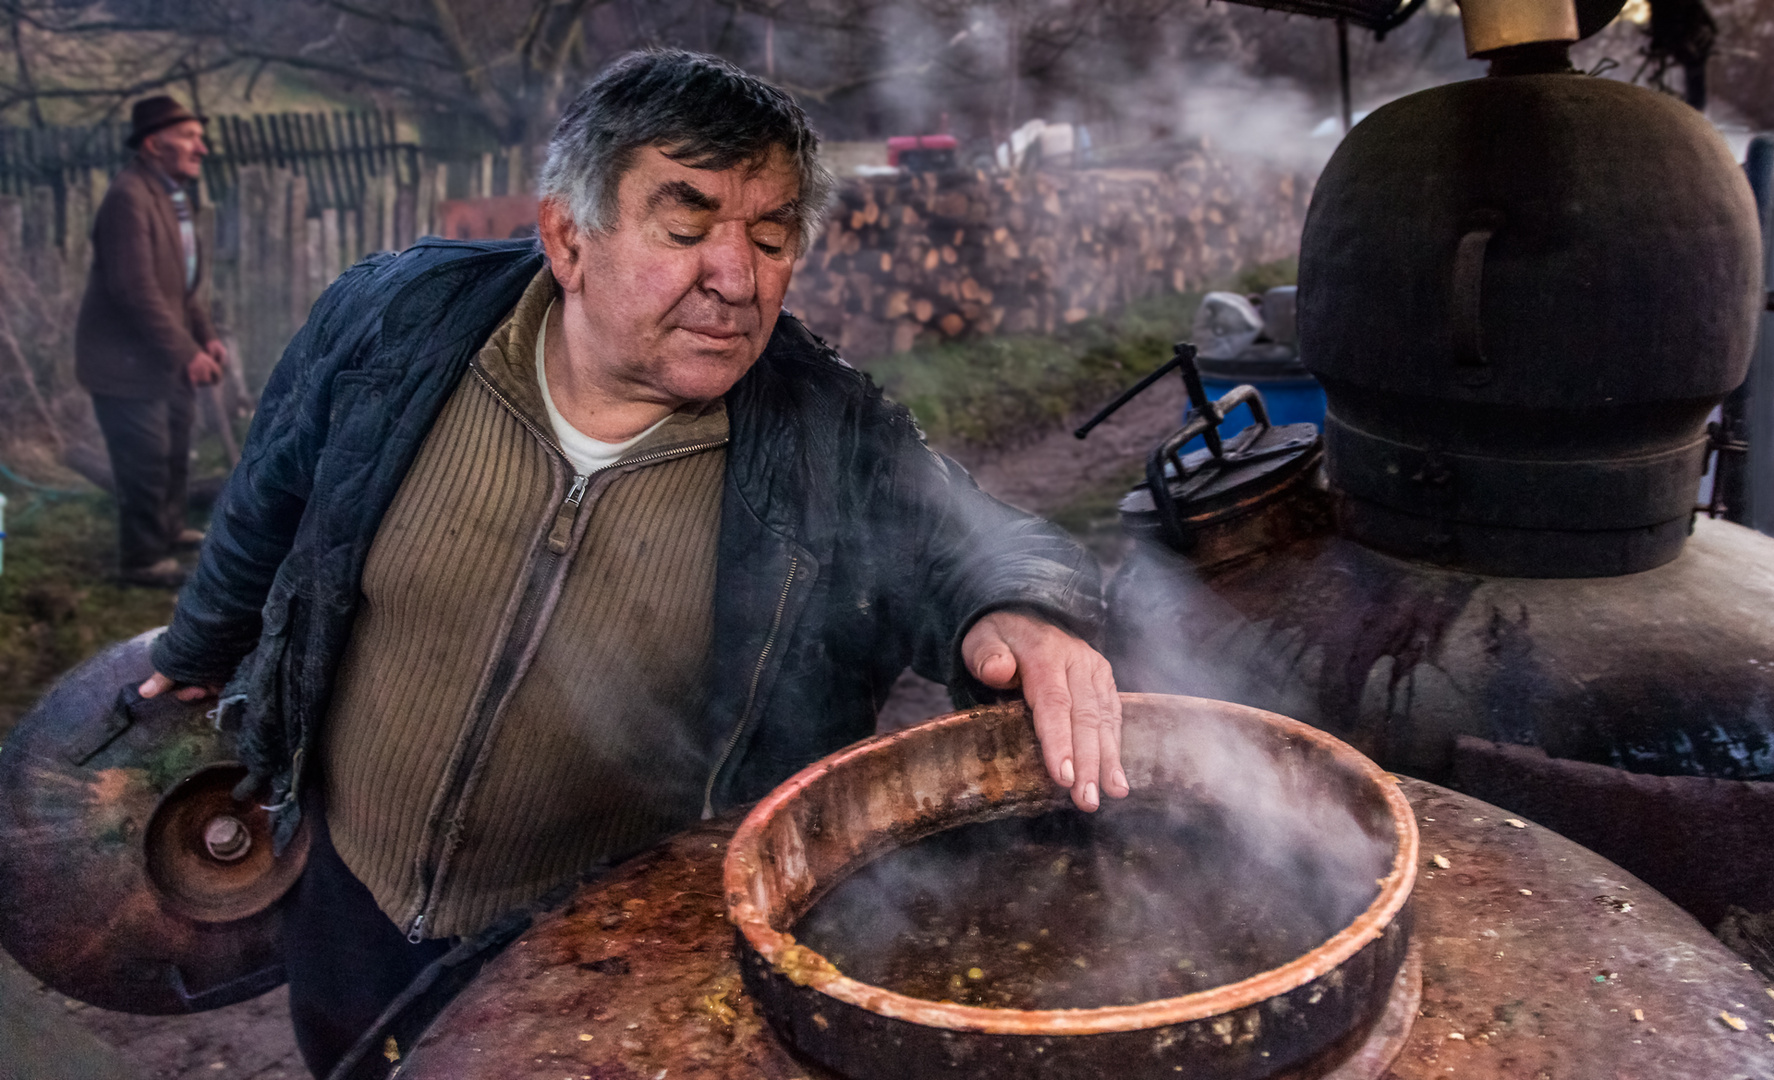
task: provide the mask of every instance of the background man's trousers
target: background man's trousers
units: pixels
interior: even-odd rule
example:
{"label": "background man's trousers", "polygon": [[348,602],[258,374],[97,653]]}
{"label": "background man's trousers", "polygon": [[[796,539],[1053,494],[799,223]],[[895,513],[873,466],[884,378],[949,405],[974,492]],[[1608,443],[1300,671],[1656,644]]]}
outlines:
{"label": "background man's trousers", "polygon": [[106,442],[116,486],[120,528],[120,568],[125,572],[144,569],[172,555],[185,519],[190,438],[194,409],[194,395],[188,392],[157,399],[136,399],[93,394],[95,414]]}

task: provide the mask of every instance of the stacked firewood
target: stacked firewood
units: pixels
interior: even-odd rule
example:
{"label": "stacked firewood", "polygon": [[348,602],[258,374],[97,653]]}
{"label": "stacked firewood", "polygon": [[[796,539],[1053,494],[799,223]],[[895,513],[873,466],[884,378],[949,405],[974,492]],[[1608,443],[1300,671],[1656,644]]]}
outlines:
{"label": "stacked firewood", "polygon": [[1159,292],[1196,290],[1250,265],[1295,255],[1311,180],[1301,175],[1220,161],[1204,149],[1196,149],[1167,169],[1084,169],[1001,176],[967,172],[852,179],[844,183],[824,233],[798,270],[786,305],[849,358],[861,359],[936,341],[997,333],[1046,332]]}

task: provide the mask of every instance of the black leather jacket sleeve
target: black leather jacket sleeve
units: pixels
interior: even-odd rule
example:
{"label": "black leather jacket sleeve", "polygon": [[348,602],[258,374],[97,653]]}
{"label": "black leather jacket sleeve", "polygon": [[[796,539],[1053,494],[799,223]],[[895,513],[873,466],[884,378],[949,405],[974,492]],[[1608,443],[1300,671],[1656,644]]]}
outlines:
{"label": "black leather jacket sleeve", "polygon": [[325,444],[333,374],[353,357],[374,324],[361,304],[352,304],[364,278],[374,274],[381,260],[371,259],[342,275],[325,291],[305,324],[292,340],[262,394],[240,460],[216,505],[199,565],[180,597],[173,621],[152,649],[156,670],[182,683],[219,685],[227,681],[241,661],[258,643],[264,603],[294,544],[309,500],[318,458]]}
{"label": "black leather jacket sleeve", "polygon": [[980,618],[995,610],[1014,608],[1041,617],[1087,640],[1095,635],[1102,617],[1099,574],[1095,561],[1077,543],[1052,524],[1007,505],[981,491],[967,472],[953,461],[921,445],[915,450],[902,450],[890,487],[892,497],[885,501],[906,551],[905,569],[887,582],[901,610],[918,611],[912,666],[920,675],[946,683],[963,699],[988,700],[998,695],[971,678],[959,652],[965,635]]}

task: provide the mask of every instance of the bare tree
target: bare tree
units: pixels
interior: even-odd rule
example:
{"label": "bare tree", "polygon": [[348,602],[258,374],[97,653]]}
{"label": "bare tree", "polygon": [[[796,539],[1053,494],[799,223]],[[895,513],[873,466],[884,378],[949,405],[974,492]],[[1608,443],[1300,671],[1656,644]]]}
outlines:
{"label": "bare tree", "polygon": [[32,126],[42,126],[53,118],[66,122],[108,118],[132,97],[177,84],[192,90],[203,76],[231,67],[238,61],[215,42],[226,35],[225,12],[205,10],[190,29],[163,18],[138,18],[86,0],[0,0],[0,23],[6,35],[0,45],[0,116],[19,113]]}
{"label": "bare tree", "polygon": [[[284,0],[0,0],[10,40],[1,43],[11,74],[0,74],[0,108],[38,123],[48,101],[82,101],[85,115],[111,113],[132,96],[179,83],[196,90],[203,76],[225,70],[259,73],[278,67],[415,110],[463,118],[503,145],[533,145],[540,140],[569,92],[615,54],[640,45],[671,44],[711,50],[792,88],[835,134],[880,134],[883,127],[934,123],[942,111],[984,136],[1063,102],[1083,102],[1085,110],[1110,108],[1119,76],[1160,56],[1155,43],[1175,36],[1176,27],[1218,18],[1185,0],[648,0]],[[40,76],[47,69],[58,73],[53,86]]]}

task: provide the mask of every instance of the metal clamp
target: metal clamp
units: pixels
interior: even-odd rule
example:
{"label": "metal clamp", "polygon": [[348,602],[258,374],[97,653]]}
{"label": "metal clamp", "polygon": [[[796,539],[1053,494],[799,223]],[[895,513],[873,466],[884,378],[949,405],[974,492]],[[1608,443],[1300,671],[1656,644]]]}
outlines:
{"label": "metal clamp", "polygon": [[[1172,358],[1117,397],[1073,433],[1083,440],[1096,426],[1172,370],[1180,370],[1191,405],[1182,427],[1154,449],[1146,464],[1146,479],[1165,540],[1179,551],[1191,551],[1195,539],[1183,523],[1182,514],[1165,474],[1166,464],[1172,467],[1179,481],[1185,481],[1209,467],[1207,461],[1192,472],[1185,464],[1180,449],[1198,435],[1203,439],[1215,468],[1258,460],[1289,451],[1290,447],[1275,447],[1259,451],[1254,448],[1272,427],[1264,400],[1254,385],[1237,385],[1216,401],[1208,399],[1196,362],[1197,348],[1188,342],[1175,343]],[[1249,407],[1256,423],[1227,442],[1220,437],[1219,426],[1240,403]]]}
{"label": "metal clamp", "polygon": [[[1146,463],[1146,479],[1165,540],[1179,551],[1191,551],[1195,538],[1183,523],[1183,515],[1165,472],[1170,465],[1180,483],[1210,467],[1256,459],[1265,455],[1247,453],[1272,427],[1261,392],[1249,384],[1237,385],[1216,401],[1208,400],[1192,361],[1184,371],[1193,405],[1182,427],[1154,448]],[[1256,423],[1235,437],[1230,444],[1223,442],[1217,429],[1240,403],[1248,406]],[[1211,455],[1195,469],[1189,469],[1180,450],[1197,436],[1202,437]]]}

